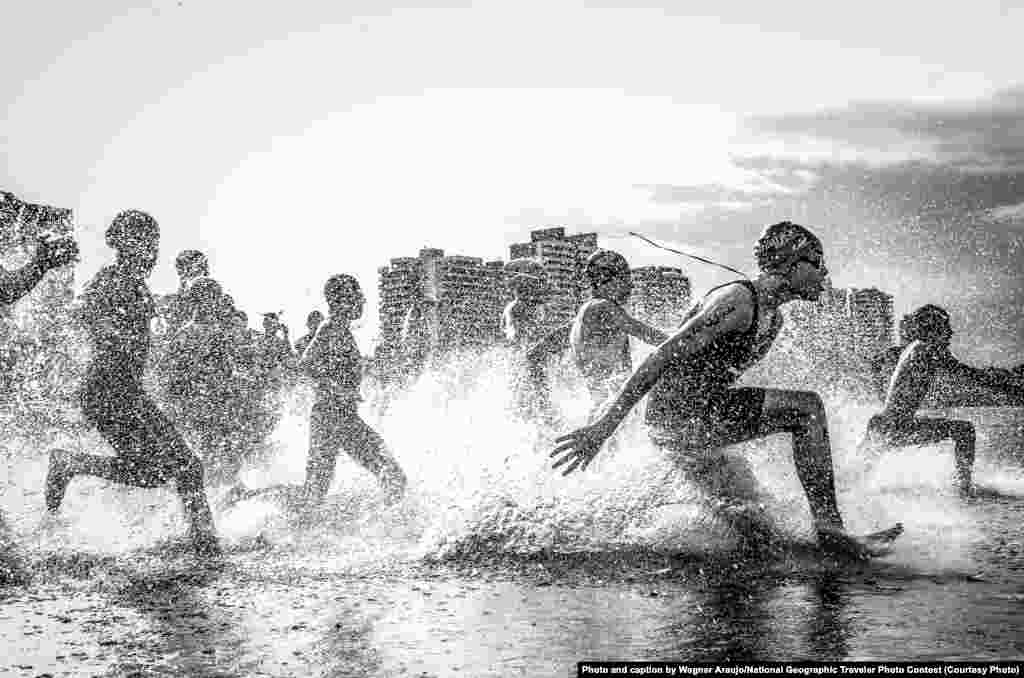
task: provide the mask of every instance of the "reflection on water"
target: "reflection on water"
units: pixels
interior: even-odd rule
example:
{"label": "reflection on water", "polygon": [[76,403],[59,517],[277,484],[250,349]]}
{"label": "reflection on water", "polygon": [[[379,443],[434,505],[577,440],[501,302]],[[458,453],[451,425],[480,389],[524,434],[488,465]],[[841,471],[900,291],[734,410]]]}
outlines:
{"label": "reflection on water", "polygon": [[686,565],[668,572],[634,573],[633,581],[562,572],[554,581],[524,574],[421,571],[402,576],[370,574],[324,577],[297,569],[291,578],[266,581],[248,556],[238,556],[220,571],[202,574],[179,564],[163,574],[118,568],[105,572],[94,570],[86,581],[54,576],[8,593],[0,608],[0,631],[9,650],[2,670],[18,676],[70,671],[70,675],[323,676],[568,675],[579,659],[680,659],[710,661],[753,659],[876,659],[962,657],[1009,658],[1024,655],[1019,619],[1024,603],[1020,587],[871,566],[814,572],[746,572],[741,575],[714,575]]}
{"label": "reflection on water", "polygon": [[[867,564],[825,562],[806,539],[808,517],[786,443],[780,437],[743,449],[748,468],[771,501],[766,509],[779,531],[780,548],[760,555],[742,551],[728,525],[716,518],[701,490],[627,427],[616,451],[597,461],[593,472],[566,480],[547,471],[543,436],[507,419],[481,392],[455,389],[441,374],[435,388],[393,403],[382,429],[414,483],[408,502],[385,511],[372,478],[342,457],[328,508],[312,525],[299,529],[272,503],[252,502],[218,516],[229,550],[221,563],[204,565],[178,549],[183,522],[171,492],[132,492],[82,480],[68,494],[66,517],[52,526],[39,521],[44,457],[37,444],[8,445],[3,511],[15,543],[34,577],[26,584],[9,586],[0,593],[0,674],[146,676],[509,676],[574,675],[577,660],[648,659],[655,660],[1024,658],[1024,465],[1020,411],[968,412],[979,428],[978,480],[989,492],[978,500],[962,501],[951,488],[952,456],[946,448],[919,448],[892,453],[869,468],[850,451],[867,414],[847,408],[834,421],[842,505],[852,528],[867,532],[902,520],[908,528],[890,557]],[[277,441],[279,452],[267,465],[247,471],[250,482],[301,479],[305,446],[304,415],[286,416]],[[434,401],[444,403],[445,426],[399,425]]]}

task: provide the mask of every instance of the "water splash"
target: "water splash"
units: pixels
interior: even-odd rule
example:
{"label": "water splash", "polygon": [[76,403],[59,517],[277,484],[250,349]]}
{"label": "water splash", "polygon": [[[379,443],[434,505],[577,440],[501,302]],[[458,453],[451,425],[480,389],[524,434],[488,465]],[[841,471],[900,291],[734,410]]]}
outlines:
{"label": "water splash", "polygon": [[[588,471],[564,477],[549,468],[553,437],[585,422],[591,404],[569,367],[559,363],[553,371],[553,400],[564,422],[557,432],[523,420],[510,410],[512,384],[506,353],[494,352],[461,358],[424,374],[411,388],[391,398],[384,411],[382,394],[369,390],[362,414],[380,432],[410,479],[408,498],[389,509],[373,477],[342,453],[338,456],[336,478],[323,511],[302,525],[281,504],[270,499],[243,503],[216,516],[229,552],[263,553],[264,545],[278,556],[326,570],[377,569],[429,560],[495,559],[638,550],[687,554],[730,554],[743,544],[742,527],[757,522],[788,544],[810,541],[810,516],[793,466],[788,435],[737,446],[699,462],[670,456],[647,440],[638,407]],[[859,455],[857,444],[874,405],[834,396],[827,402],[841,508],[850,531],[869,532],[903,521],[907,530],[889,561],[929,571],[972,570],[971,546],[986,539],[983,520],[954,492],[952,451],[942,446],[894,450],[872,463]],[[43,522],[41,488],[48,446],[69,441],[13,438],[5,443],[8,474],[2,507],[15,541],[28,551],[47,554],[59,550],[121,555],[180,538],[186,528],[177,497],[171,489],[135,490],[81,478],[73,483],[59,521]],[[288,401],[267,452],[242,472],[250,487],[303,482],[308,438],[309,394],[299,390]],[[1005,460],[985,453],[1000,441],[981,438],[977,476],[980,484],[1024,495],[1024,476]],[[93,431],[70,440],[78,449],[107,454],[108,448]],[[214,487],[209,493],[215,506],[225,490]],[[722,497],[708,489],[729,487]]]}

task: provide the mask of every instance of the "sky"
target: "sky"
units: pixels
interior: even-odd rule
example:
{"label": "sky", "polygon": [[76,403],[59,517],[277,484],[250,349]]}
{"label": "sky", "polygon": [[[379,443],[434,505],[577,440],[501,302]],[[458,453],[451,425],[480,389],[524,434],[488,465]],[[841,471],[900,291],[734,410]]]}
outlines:
{"label": "sky", "polygon": [[1024,96],[1023,9],[1007,3],[779,2],[595,3],[561,2],[401,3],[369,2],[279,3],[170,1],[69,3],[41,0],[5,8],[0,75],[0,187],[30,201],[74,208],[83,257],[76,278],[86,280],[112,257],[101,236],[112,215],[125,208],[146,209],[161,222],[163,255],[151,282],[156,292],[174,289],[173,255],[187,247],[209,252],[215,275],[250,315],[281,309],[296,334],[330,274],[347,271],[360,277],[371,304],[359,336],[366,343],[376,328],[376,267],[430,245],[454,254],[508,259],[508,244],[525,240],[536,227],[564,226],[568,232],[598,231],[601,245],[622,251],[633,265],[682,265],[699,293],[730,274],[658,251],[623,234],[635,230],[753,273],[751,244],[765,224],[786,218],[807,224],[822,236],[836,287],[876,287],[894,295],[898,315],[927,302],[947,306],[955,326],[954,352],[969,363],[1007,365],[1024,362]]}

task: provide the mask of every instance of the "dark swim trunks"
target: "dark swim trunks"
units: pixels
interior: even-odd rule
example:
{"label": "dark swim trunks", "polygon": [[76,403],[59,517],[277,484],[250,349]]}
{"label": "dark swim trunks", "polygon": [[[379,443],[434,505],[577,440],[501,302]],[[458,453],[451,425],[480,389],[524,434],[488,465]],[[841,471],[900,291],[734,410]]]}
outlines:
{"label": "dark swim trunks", "polygon": [[[698,353],[683,360],[669,362],[661,377],[651,390],[646,411],[646,421],[651,427],[651,438],[659,445],[676,449],[705,450],[729,444],[754,437],[760,431],[765,395],[765,390],[757,388],[734,388],[733,384],[746,369],[766,353],[779,330],[778,316],[763,337],[758,338],[759,312],[757,291],[749,281],[732,282],[746,287],[751,297],[753,320],[748,328],[720,335]],[[697,315],[704,305],[702,301],[693,306],[684,317],[681,326]]]}
{"label": "dark swim trunks", "polygon": [[105,380],[88,380],[82,395],[82,410],[86,421],[96,428],[116,452],[115,462],[126,484],[144,487],[158,487],[179,476],[183,468],[195,461],[194,456],[176,429],[139,385],[131,381],[112,382]]}
{"label": "dark swim trunks", "polygon": [[649,433],[651,440],[660,447],[677,451],[696,451],[707,450],[756,436],[761,427],[765,396],[765,389],[744,387],[727,389],[706,399],[703,408],[697,411],[676,413],[670,425],[660,424],[649,424]]}
{"label": "dark swim trunks", "polygon": [[310,447],[313,455],[334,458],[343,450],[363,466],[375,471],[382,465],[380,458],[386,454],[386,446],[381,437],[363,421],[358,412],[359,399],[354,398],[318,402],[313,405],[310,420]]}

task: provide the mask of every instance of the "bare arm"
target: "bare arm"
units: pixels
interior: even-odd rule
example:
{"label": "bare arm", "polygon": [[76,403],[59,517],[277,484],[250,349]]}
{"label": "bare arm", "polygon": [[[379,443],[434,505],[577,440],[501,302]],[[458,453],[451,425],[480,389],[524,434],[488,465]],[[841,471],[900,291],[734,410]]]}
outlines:
{"label": "bare arm", "polygon": [[565,455],[553,464],[554,469],[567,464],[563,474],[567,475],[578,468],[582,470],[586,468],[631,409],[656,383],[670,364],[688,359],[724,334],[749,327],[753,319],[753,308],[747,292],[727,288],[709,298],[704,306],[690,316],[678,331],[656,348],[634,372],[620,390],[615,399],[594,423],[556,439],[556,447],[550,456]]}
{"label": "bare arm", "polygon": [[981,369],[964,364],[949,354],[943,366],[958,383],[958,385],[964,386],[971,384],[983,387],[1015,397],[1024,399],[1024,379],[1015,375],[1010,370],[994,369]]}
{"label": "bare arm", "polygon": [[77,246],[71,238],[61,238],[53,241],[46,237],[40,237],[35,255],[31,261],[20,269],[13,271],[0,270],[0,303],[12,304],[33,289],[50,269],[59,267],[77,260],[78,253]]}
{"label": "bare arm", "polygon": [[885,394],[884,412],[897,417],[911,417],[917,410],[933,384],[935,375],[940,363],[940,357],[934,348],[915,340],[904,349],[888,382]]}
{"label": "bare arm", "polygon": [[71,313],[72,318],[83,325],[93,340],[102,345],[117,341],[121,335],[121,331],[116,320],[116,303],[111,297],[116,294],[111,290],[110,279],[106,277],[98,277],[87,285],[84,291],[75,301],[72,306]]}
{"label": "bare arm", "polygon": [[653,346],[657,346],[664,342],[669,338],[667,334],[631,316],[621,307],[615,306],[617,310],[613,317],[618,328],[625,333],[646,343]]}
{"label": "bare arm", "polygon": [[314,379],[319,379],[325,375],[326,359],[330,348],[332,329],[331,325],[328,321],[321,324],[313,338],[309,343],[299,361],[299,366],[302,371]]}
{"label": "bare arm", "polygon": [[636,369],[624,385],[605,415],[616,428],[636,403],[652,388],[670,363],[685,360],[711,343],[719,336],[730,331],[742,330],[752,322],[752,309],[748,306],[741,307],[726,295],[712,301],[657,347]]}
{"label": "bare arm", "polygon": [[33,289],[44,276],[46,271],[38,261],[34,260],[21,268],[14,271],[0,271],[0,303],[7,304],[12,304]]}

